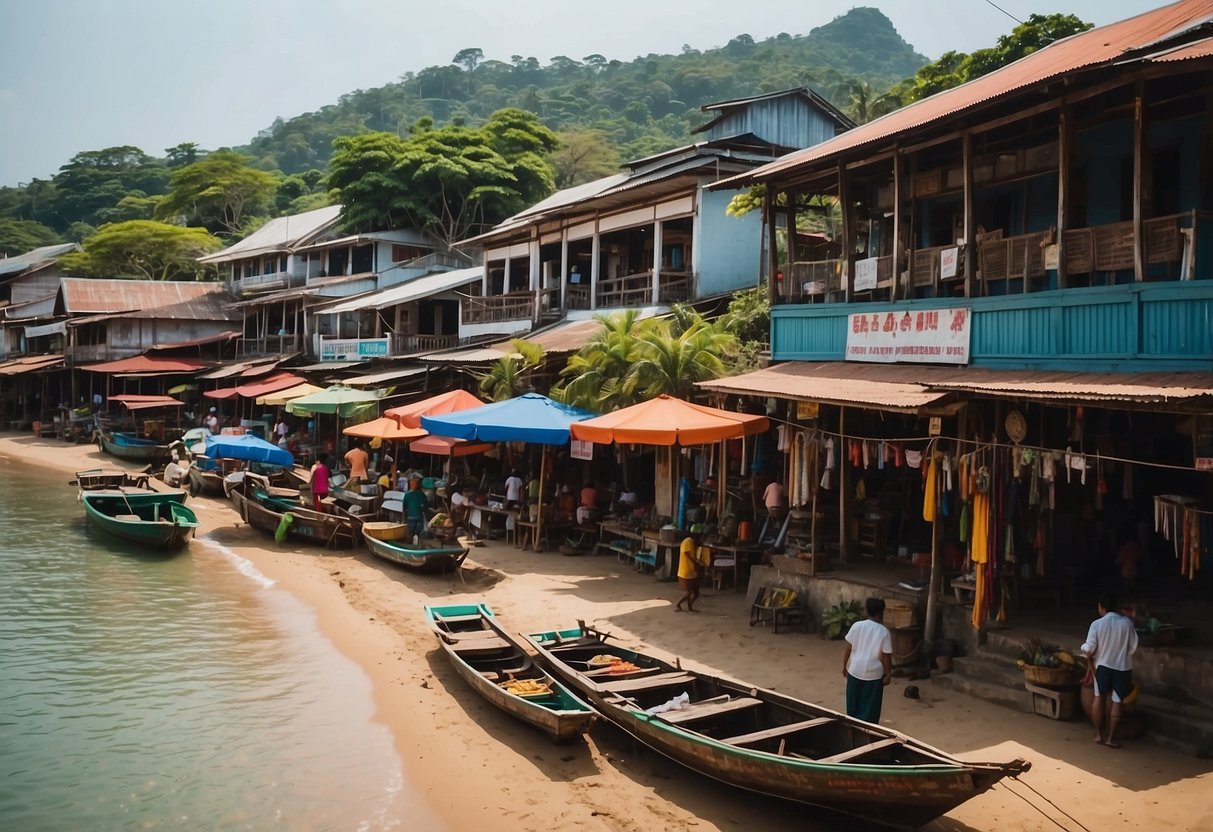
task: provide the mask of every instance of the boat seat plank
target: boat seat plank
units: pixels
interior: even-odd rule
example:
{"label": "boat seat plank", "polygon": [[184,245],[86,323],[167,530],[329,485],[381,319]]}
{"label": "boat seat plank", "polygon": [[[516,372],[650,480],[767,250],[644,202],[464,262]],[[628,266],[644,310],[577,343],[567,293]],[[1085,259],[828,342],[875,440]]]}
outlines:
{"label": "boat seat plank", "polygon": [[441,635],[444,640],[452,642],[470,641],[489,638],[501,638],[498,634],[492,630],[488,629],[480,629],[476,630],[456,631],[441,631]]}
{"label": "boat seat plank", "polygon": [[548,651],[554,653],[561,653],[575,651],[583,649],[589,646],[601,646],[601,642],[595,638],[584,638],[575,640],[563,640],[556,643],[560,646],[546,648]]}
{"label": "boat seat plank", "polygon": [[635,678],[661,672],[661,668],[655,667],[641,667],[635,670],[624,673],[619,673],[611,674],[609,668],[588,671],[583,674],[589,678],[605,678],[621,680]]}
{"label": "boat seat plank", "polygon": [[136,514],[114,514],[114,519],[125,521],[142,521],[143,518]]}
{"label": "boat seat plank", "polygon": [[686,708],[663,713],[657,716],[667,722],[676,725],[682,725],[695,722],[735,711],[743,710],[761,705],[761,700],[749,697],[740,697],[726,701],[706,703],[697,705],[693,704]]}
{"label": "boat seat plank", "polygon": [[599,688],[604,691],[615,693],[631,693],[677,685],[691,684],[695,681],[695,677],[689,674],[680,672],[671,672],[653,676],[609,682],[600,683]]}
{"label": "boat seat plank", "polygon": [[863,745],[825,758],[819,758],[816,762],[829,764],[846,762],[884,748],[901,744],[902,740],[895,738],[886,738],[881,740]]}
{"label": "boat seat plank", "polygon": [[512,646],[503,639],[498,638],[494,639],[476,640],[471,642],[449,645],[448,648],[456,654],[465,655],[481,653],[489,653],[511,648]]}
{"label": "boat seat plank", "polygon": [[436,621],[447,623],[459,623],[480,621],[484,618],[479,614],[444,616],[434,611],[433,616]]}
{"label": "boat seat plank", "polygon": [[813,719],[776,726],[763,730],[719,740],[726,744],[738,746],[751,745],[770,739],[781,738],[800,731],[810,729],[822,725],[837,722],[834,717],[819,717]]}

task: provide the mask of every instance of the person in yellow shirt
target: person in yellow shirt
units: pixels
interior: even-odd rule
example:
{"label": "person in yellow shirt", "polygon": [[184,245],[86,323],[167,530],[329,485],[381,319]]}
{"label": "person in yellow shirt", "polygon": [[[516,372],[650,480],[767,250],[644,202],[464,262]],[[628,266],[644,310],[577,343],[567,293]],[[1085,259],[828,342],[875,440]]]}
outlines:
{"label": "person in yellow shirt", "polygon": [[699,546],[702,535],[702,528],[693,525],[690,535],[683,540],[680,547],[678,574],[678,582],[683,593],[675,605],[675,611],[681,611],[684,601],[688,611],[694,612],[693,603],[699,598],[701,578],[704,568],[710,564],[710,554],[706,547]]}

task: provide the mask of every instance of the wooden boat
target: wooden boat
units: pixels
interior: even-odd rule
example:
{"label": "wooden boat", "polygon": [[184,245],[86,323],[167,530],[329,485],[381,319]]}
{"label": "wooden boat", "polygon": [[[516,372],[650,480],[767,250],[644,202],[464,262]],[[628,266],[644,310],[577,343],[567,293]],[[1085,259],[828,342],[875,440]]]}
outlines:
{"label": "wooden boat", "polygon": [[[299,542],[336,548],[351,548],[357,545],[359,537],[353,520],[346,516],[318,512],[300,505],[277,503],[267,494],[258,494],[259,489],[251,486],[247,477],[243,488],[231,488],[228,495],[236,505],[243,519],[251,526],[279,540],[288,539]],[[287,514],[292,518],[283,525]]]}
{"label": "wooden boat", "polygon": [[68,485],[77,485],[81,491],[107,489],[134,488],[147,489],[148,473],[137,473],[115,468],[95,468],[75,472],[75,480],[69,481]]}
{"label": "wooden boat", "polygon": [[131,433],[100,431],[98,433],[98,442],[103,451],[115,457],[129,461],[156,464],[170,457],[170,445],[157,443],[153,440],[143,438]]}
{"label": "wooden boat", "polygon": [[175,549],[187,544],[200,524],[193,511],[184,505],[185,491],[160,492],[125,489],[108,490],[88,490],[80,492],[87,519],[116,537],[154,548]]}
{"label": "wooden boat", "polygon": [[468,553],[468,548],[459,546],[413,546],[408,543],[407,524],[387,522],[368,522],[362,524],[362,533],[369,550],[376,556],[419,572],[432,573],[450,572],[458,570]]}
{"label": "wooden boat", "polygon": [[200,459],[195,458],[187,471],[191,494],[195,495],[216,496],[224,496],[225,492],[224,483],[224,475],[220,467],[202,467]]}
{"label": "wooden boat", "polygon": [[[865,822],[894,827],[920,827],[988,789],[1003,778],[1027,771],[1031,764],[1018,759],[1008,763],[965,762],[903,734],[783,694],[696,672],[607,642],[608,635],[581,624],[577,628],[536,634],[527,637],[550,672],[586,698],[602,715],[651,748],[693,770],[733,786],[814,806],[825,814],[859,818]],[[651,712],[685,694],[687,701],[680,708]]]}
{"label": "wooden boat", "polygon": [[491,610],[484,604],[475,605],[425,606],[425,614],[441,646],[458,675],[479,694],[496,707],[541,730],[557,742],[565,742],[579,737],[589,729],[596,716],[592,708],[563,685],[539,668],[517,641],[496,623]]}

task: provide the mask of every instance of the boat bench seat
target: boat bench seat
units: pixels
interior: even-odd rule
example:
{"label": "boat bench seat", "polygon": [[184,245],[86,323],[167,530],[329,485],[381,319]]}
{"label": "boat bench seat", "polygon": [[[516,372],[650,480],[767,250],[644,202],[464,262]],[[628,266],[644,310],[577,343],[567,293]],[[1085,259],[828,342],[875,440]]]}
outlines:
{"label": "boat bench seat", "polygon": [[659,675],[600,683],[599,688],[605,692],[618,693],[632,693],[672,686],[693,684],[696,678],[688,673],[680,672],[668,672]]}
{"label": "boat bench seat", "polygon": [[458,623],[479,621],[483,618],[479,613],[475,614],[461,615],[452,615],[450,616],[434,613],[435,620],[442,623]]}
{"label": "boat bench seat", "polygon": [[113,517],[118,520],[127,521],[134,521],[139,522],[143,520],[143,518],[136,514],[117,514]]}
{"label": "boat bench seat", "polygon": [[740,746],[756,744],[766,740],[782,738],[800,731],[837,721],[834,717],[819,717],[813,719],[776,726],[763,730],[722,739],[720,741],[729,745]]}
{"label": "boat bench seat", "polygon": [[840,763],[849,761],[887,747],[900,744],[901,740],[897,738],[887,738],[873,742],[827,757],[818,759],[817,762],[824,763]]}
{"label": "boat bench seat", "polygon": [[509,643],[499,637],[488,639],[478,639],[449,645],[449,649],[458,655],[469,655],[483,653],[491,653],[511,648]]}
{"label": "boat bench seat", "polygon": [[693,704],[686,708],[663,713],[658,716],[669,724],[682,725],[699,721],[735,711],[743,710],[761,705],[761,701],[755,698],[747,697],[739,697],[721,702],[713,702]]}

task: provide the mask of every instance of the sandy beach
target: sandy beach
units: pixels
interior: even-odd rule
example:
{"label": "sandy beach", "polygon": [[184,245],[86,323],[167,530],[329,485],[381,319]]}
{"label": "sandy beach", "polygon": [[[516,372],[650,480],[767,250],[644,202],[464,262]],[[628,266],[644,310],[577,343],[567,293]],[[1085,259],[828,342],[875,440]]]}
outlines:
{"label": "sandy beach", "polygon": [[[415,575],[373,558],[365,549],[346,552],[278,545],[243,524],[227,501],[192,497],[206,536],[232,549],[315,611],[320,628],[338,649],[360,665],[372,680],[378,718],[392,729],[407,778],[451,829],[641,830],[826,829],[805,819],[806,809],[721,787],[644,749],[610,726],[597,725],[585,743],[557,746],[478,699],[453,673],[422,619],[421,606],[433,602],[488,602],[513,631],[547,629],[583,619],[611,632],[619,639],[696,666],[837,708],[842,708],[841,646],[817,636],[749,627],[743,592],[705,592],[699,615],[672,612],[676,588],[605,557],[564,557],[554,552],[534,553],[498,543],[473,548],[461,577]],[[884,724],[973,761],[1029,759],[1033,770],[965,804],[926,828],[941,830],[1018,830],[1213,829],[1212,764],[1146,738],[1115,750],[1093,744],[1085,721],[1058,722],[1006,709],[919,681],[920,700],[904,698],[905,681],[898,679],[886,693]],[[0,436],[0,455],[24,464],[70,472],[117,462],[92,447],[10,434]],[[211,548],[192,546],[188,557],[218,557]]]}

